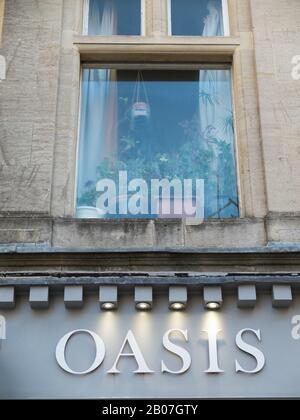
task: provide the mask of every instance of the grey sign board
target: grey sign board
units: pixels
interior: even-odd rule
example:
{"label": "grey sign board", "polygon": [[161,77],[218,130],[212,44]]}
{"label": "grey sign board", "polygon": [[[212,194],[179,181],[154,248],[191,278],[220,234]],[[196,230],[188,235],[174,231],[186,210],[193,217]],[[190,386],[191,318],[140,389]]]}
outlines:
{"label": "grey sign board", "polygon": [[[186,310],[182,312],[171,312],[168,307],[168,296],[155,296],[152,312],[138,312],[135,308],[132,296],[120,296],[118,311],[106,312],[100,311],[96,294],[85,297],[82,309],[65,309],[62,295],[51,297],[49,307],[45,309],[32,309],[26,297],[19,297],[15,309],[1,310],[0,347],[0,398],[210,398],[243,397],[249,398],[280,397],[300,397],[300,297],[296,296],[290,309],[277,309],[272,307],[272,298],[268,295],[260,296],[254,309],[242,309],[237,306],[236,297],[226,295],[221,311],[206,311],[200,298],[195,295],[189,298]],[[65,335],[74,331],[65,346],[58,349],[58,345]],[[139,356],[150,370],[146,373],[134,372],[143,369],[138,363]],[[132,341],[125,340],[130,330],[138,348],[133,348]],[[69,372],[63,367],[58,359],[62,356]],[[217,363],[220,372],[215,372]],[[119,373],[113,373],[113,366]]]}

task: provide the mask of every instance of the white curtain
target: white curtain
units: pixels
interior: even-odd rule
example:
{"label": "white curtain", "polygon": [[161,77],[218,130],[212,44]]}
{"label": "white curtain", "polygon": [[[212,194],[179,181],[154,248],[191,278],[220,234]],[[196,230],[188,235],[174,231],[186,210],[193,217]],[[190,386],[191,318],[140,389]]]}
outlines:
{"label": "white curtain", "polygon": [[117,32],[117,14],[115,10],[114,0],[90,0],[89,5],[88,34],[94,36],[100,35],[105,36],[115,35]]}
{"label": "white curtain", "polygon": [[[81,110],[80,137],[78,156],[78,165],[77,190],[78,198],[89,189],[95,187],[97,180],[97,167],[105,157],[112,156],[116,147],[116,121],[117,94],[115,81],[116,77],[116,71],[105,69],[83,69]],[[116,23],[114,10],[110,1],[106,1],[102,15],[100,14],[99,1],[91,0],[90,5],[89,34],[107,35],[111,35],[115,34]]]}
{"label": "white curtain", "polygon": [[207,8],[208,14],[205,19],[205,22],[202,36],[223,36],[224,34],[223,16],[222,9],[222,2],[218,0],[209,0],[207,4]]}
{"label": "white curtain", "polygon": [[[220,170],[221,164],[220,159],[225,156],[222,152],[222,142],[226,142],[227,146],[227,156],[229,148],[233,158],[230,163],[234,165],[234,137],[232,119],[231,70],[201,70],[199,73],[199,117],[202,136],[206,148],[211,151],[213,157],[210,163],[209,173],[209,177],[207,181],[205,198],[207,207],[209,212],[208,216],[217,217],[228,217],[233,212],[237,212],[237,207],[230,203],[230,199],[236,200],[236,179],[230,179],[224,180],[224,174]],[[213,0],[209,0],[207,7],[208,11],[203,31],[203,36],[219,36],[223,34],[222,3]]]}

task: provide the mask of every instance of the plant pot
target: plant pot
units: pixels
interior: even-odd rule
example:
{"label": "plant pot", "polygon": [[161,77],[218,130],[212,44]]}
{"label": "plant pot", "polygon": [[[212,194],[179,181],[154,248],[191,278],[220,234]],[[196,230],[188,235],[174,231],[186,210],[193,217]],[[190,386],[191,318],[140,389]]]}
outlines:
{"label": "plant pot", "polygon": [[131,112],[131,116],[133,120],[136,118],[145,117],[143,118],[149,119],[151,114],[150,111],[150,107],[148,103],[144,102],[137,102],[133,104]]}

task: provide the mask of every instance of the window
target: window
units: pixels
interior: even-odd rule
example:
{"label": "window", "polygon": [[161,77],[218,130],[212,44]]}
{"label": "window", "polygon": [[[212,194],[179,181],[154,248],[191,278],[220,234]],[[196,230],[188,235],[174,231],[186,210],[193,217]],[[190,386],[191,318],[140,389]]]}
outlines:
{"label": "window", "polygon": [[205,218],[233,218],[239,216],[234,145],[234,127],[231,88],[231,68],[194,67],[186,70],[171,69],[165,70],[151,69],[147,70],[114,68],[84,68],[82,82],[80,136],[78,150],[77,181],[77,217],[122,218],[168,218],[200,217],[203,210]]}
{"label": "window", "polygon": [[128,35],[139,35],[143,34],[143,30],[142,7],[144,3],[144,0],[86,0],[84,28],[84,34],[94,36]]}
{"label": "window", "polygon": [[229,35],[227,1],[221,0],[169,0],[169,29],[170,35],[187,36],[220,36]]}

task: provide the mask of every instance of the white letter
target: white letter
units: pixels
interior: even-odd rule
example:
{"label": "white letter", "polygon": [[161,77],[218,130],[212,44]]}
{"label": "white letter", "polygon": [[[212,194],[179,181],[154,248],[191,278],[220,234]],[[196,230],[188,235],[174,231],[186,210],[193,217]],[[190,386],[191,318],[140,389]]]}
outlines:
{"label": "white letter", "polygon": [[198,220],[198,224],[204,220],[204,180],[200,179],[196,179],[196,188],[195,207],[193,204],[193,200],[194,196],[193,191],[193,179],[184,179],[184,208],[186,216],[194,216]]}
{"label": "white letter", "polygon": [[196,218],[197,218],[199,222],[204,220],[204,203],[205,199],[204,194],[204,180],[200,179],[196,179]]}
{"label": "white letter", "polygon": [[117,213],[116,204],[116,186],[114,181],[109,179],[103,179],[99,181],[98,182],[96,186],[96,191],[99,192],[103,192],[103,194],[101,194],[97,200],[97,208],[101,209],[101,210],[105,211],[106,214],[114,215]]}
{"label": "white letter", "polygon": [[300,316],[298,315],[297,315],[293,317],[291,322],[293,326],[294,324],[295,326],[292,330],[292,338],[295,340],[299,340],[300,338]]}
{"label": "white letter", "polygon": [[167,350],[181,358],[182,362],[182,367],[181,369],[177,371],[173,371],[167,368],[164,362],[162,360],[161,365],[161,370],[162,372],[166,372],[174,374],[182,374],[184,373],[190,368],[191,364],[191,357],[189,353],[184,349],[176,345],[170,341],[169,337],[173,332],[177,332],[181,333],[184,337],[186,342],[188,341],[188,332],[187,330],[175,329],[171,329],[166,332],[163,337],[163,345]]}
{"label": "white letter", "polygon": [[[151,179],[151,214],[159,214],[160,210],[158,204],[160,200],[159,199],[161,196],[161,214],[164,215],[169,216],[171,212],[171,196],[172,198],[171,190],[175,191],[173,195],[176,200],[178,200],[179,206],[175,206],[174,210],[174,214],[178,215],[182,215],[182,181],[176,178],[170,181],[167,179],[157,180],[159,179]],[[160,196],[160,191],[162,192]]]}
{"label": "white letter", "polygon": [[142,179],[135,179],[130,181],[128,188],[129,192],[137,192],[130,197],[128,207],[130,215],[135,215],[142,214],[146,215],[149,213],[148,202],[148,189],[147,182]]}
{"label": "white letter", "polygon": [[128,201],[127,188],[127,171],[119,171],[119,214],[126,215],[128,211],[127,207]]}
{"label": "white letter", "polygon": [[[90,373],[99,367],[103,361],[105,354],[105,347],[104,343],[100,337],[92,331],[86,330],[74,330],[61,338],[57,345],[56,350],[56,358],[58,363],[62,369],[69,373],[76,375],[82,375]],[[96,347],[96,354],[95,359],[93,363],[90,368],[84,371],[80,372],[73,371],[68,365],[65,358],[65,352],[66,346],[70,338],[74,335],[79,333],[86,333],[90,335],[93,339]]]}
{"label": "white letter", "polygon": [[[153,373],[153,371],[149,369],[144,359],[141,351],[137,343],[133,333],[131,330],[129,330],[121,347],[121,349],[113,366],[107,373],[119,373],[121,372],[117,369],[117,365],[119,361],[120,357],[133,357],[135,358],[138,365],[138,369],[133,373],[140,373],[138,374],[149,373]],[[132,351],[132,353],[123,353],[123,351],[127,343],[128,343]]]}
{"label": "white letter", "polygon": [[1,81],[6,79],[6,60],[4,56],[0,55],[0,83]]}
{"label": "white letter", "polygon": [[5,340],[6,338],[6,320],[4,316],[0,316],[0,340]]}
{"label": "white letter", "polygon": [[295,80],[300,80],[300,55],[295,55],[292,60],[292,64],[295,64],[295,66],[292,71],[292,78]]}
{"label": "white letter", "polygon": [[243,334],[247,332],[251,332],[251,333],[255,334],[259,341],[261,341],[261,335],[260,330],[244,329],[239,332],[236,337],[236,344],[238,348],[244,352],[249,354],[255,358],[257,363],[257,367],[253,370],[252,371],[248,371],[242,368],[238,362],[238,361],[235,362],[236,366],[236,372],[242,372],[244,373],[255,374],[261,371],[264,367],[265,363],[265,359],[264,355],[261,351],[254,347],[244,342],[242,338]]}
{"label": "white letter", "polygon": [[223,330],[215,330],[211,329],[202,331],[208,334],[209,361],[209,369],[205,371],[205,373],[214,374],[220,373],[224,373],[224,371],[219,368],[218,359],[218,354],[217,337],[218,333],[222,331]]}

